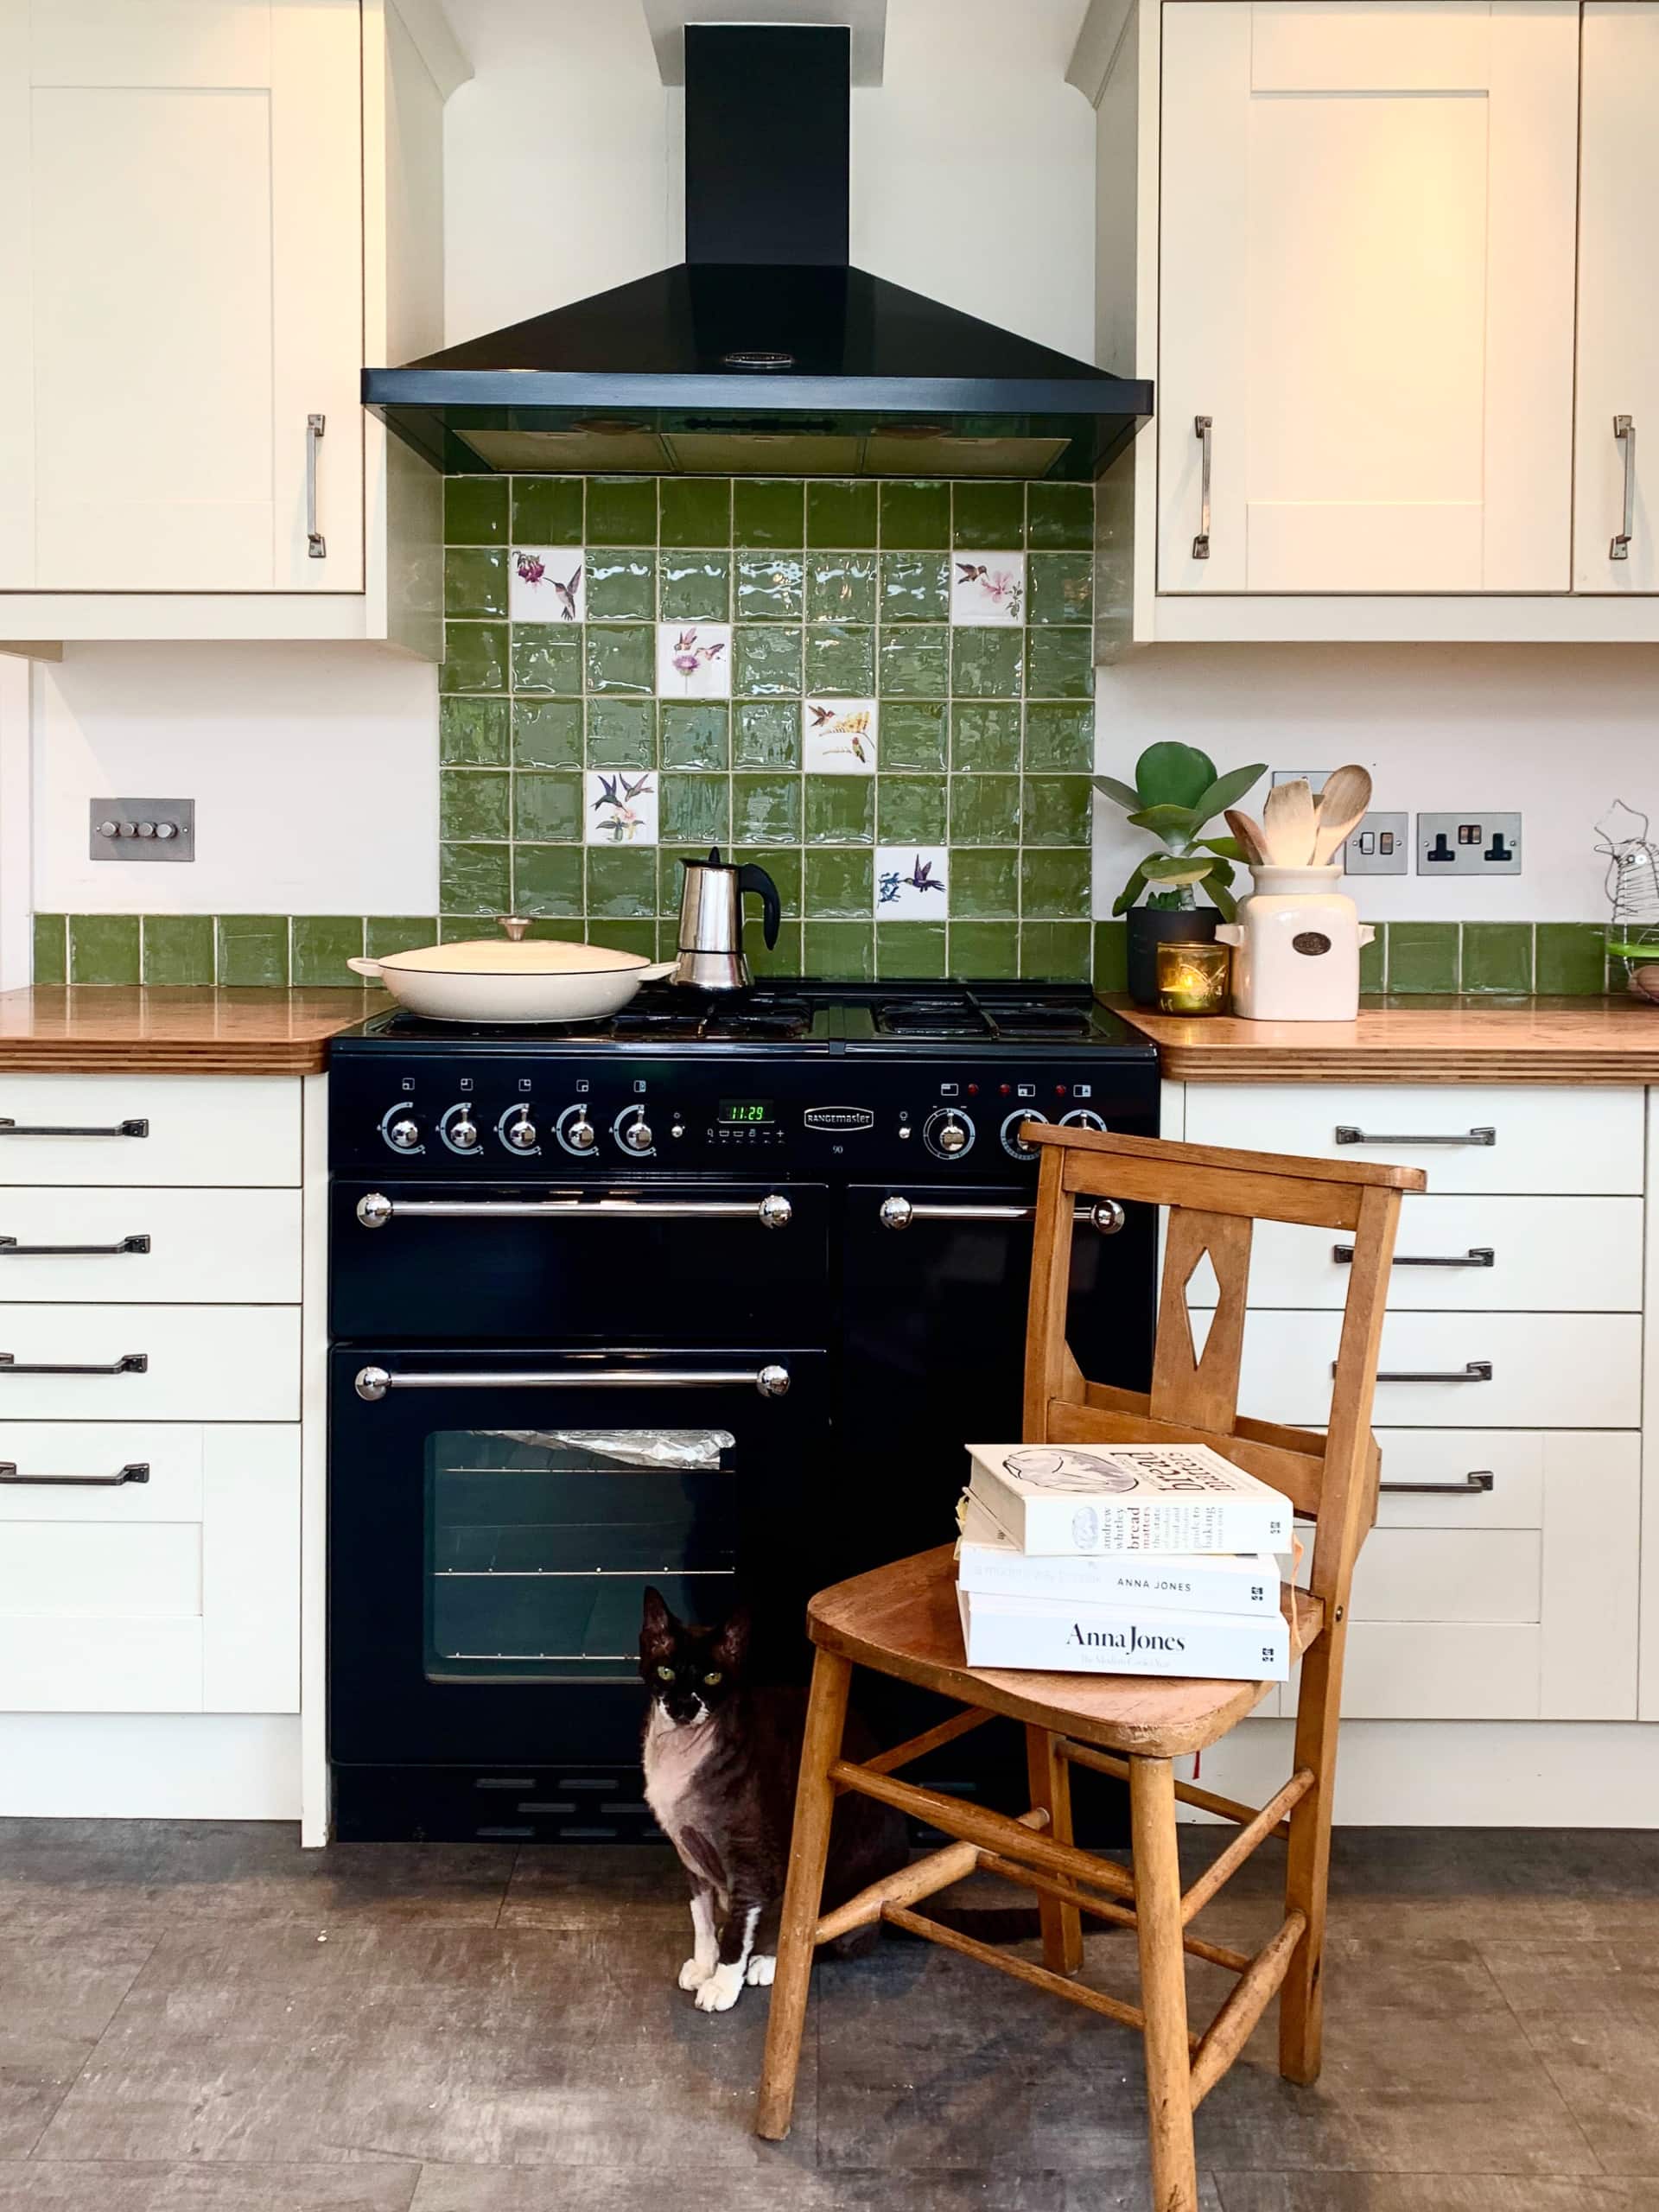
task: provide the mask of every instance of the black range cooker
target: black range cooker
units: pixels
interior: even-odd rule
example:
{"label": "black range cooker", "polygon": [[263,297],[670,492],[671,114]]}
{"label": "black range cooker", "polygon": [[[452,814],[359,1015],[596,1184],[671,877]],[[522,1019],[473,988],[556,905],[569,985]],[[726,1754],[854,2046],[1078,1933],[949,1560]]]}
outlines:
{"label": "black range cooker", "polygon": [[[646,1832],[636,1758],[642,1698],[633,1661],[643,1587],[653,1582],[683,1616],[707,1620],[747,1599],[770,1667],[804,1667],[803,1604],[816,1587],[949,1537],[969,1437],[1017,1436],[1035,1158],[1019,1132],[1033,1118],[1157,1134],[1155,1053],[1084,990],[1063,986],[800,983],[711,1000],[659,986],[604,1023],[535,1030],[450,1026],[384,1014],[334,1041],[330,1065],[331,1351],[329,1726],[337,1833],[345,1837],[613,1838]],[[1088,1372],[1145,1388],[1151,1355],[1155,1222],[1142,1208],[1079,1212],[1071,1328]],[[996,1799],[1021,1787],[984,1731],[936,1756],[934,1780]],[[930,1719],[898,1685],[875,1685],[877,1727],[894,1735]]]}

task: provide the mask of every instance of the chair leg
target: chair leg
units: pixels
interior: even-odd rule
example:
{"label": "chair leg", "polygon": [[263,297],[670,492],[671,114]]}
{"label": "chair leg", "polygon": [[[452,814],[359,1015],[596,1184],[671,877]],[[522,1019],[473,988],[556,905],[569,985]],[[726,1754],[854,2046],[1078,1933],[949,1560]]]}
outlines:
{"label": "chair leg", "polygon": [[[1050,1816],[1047,1834],[1055,1840],[1070,1845],[1072,1841],[1069,1764],[1057,1754],[1055,1735],[1039,1726],[1028,1724],[1026,1730],[1029,1791],[1033,1807],[1046,1809]],[[1046,1895],[1039,1899],[1039,1913],[1045,1966],[1052,1972],[1074,1976],[1083,1963],[1082,1918],[1077,1908]]]}
{"label": "chair leg", "polygon": [[1142,2006],[1154,2212],[1198,2212],[1194,2144],[1173,1771],[1171,1762],[1134,1757],[1129,1759],[1133,1858]]}
{"label": "chair leg", "polygon": [[1284,2077],[1304,2086],[1318,2080],[1322,2063],[1323,2009],[1323,1954],[1326,1919],[1337,1740],[1335,1713],[1340,1674],[1339,1662],[1333,1667],[1330,1637],[1321,1637],[1304,1657],[1294,1755],[1297,1768],[1306,1767],[1316,1777],[1313,1786],[1291,1812],[1286,1878],[1286,1910],[1300,1910],[1307,1923],[1281,1989],[1280,2022],[1280,2071]]}
{"label": "chair leg", "polygon": [[816,1654],[798,1777],[788,1874],[781,1918],[755,2128],[762,2138],[779,2141],[789,2133],[835,1801],[827,1770],[841,1753],[851,1671],[850,1662],[819,1648]]}

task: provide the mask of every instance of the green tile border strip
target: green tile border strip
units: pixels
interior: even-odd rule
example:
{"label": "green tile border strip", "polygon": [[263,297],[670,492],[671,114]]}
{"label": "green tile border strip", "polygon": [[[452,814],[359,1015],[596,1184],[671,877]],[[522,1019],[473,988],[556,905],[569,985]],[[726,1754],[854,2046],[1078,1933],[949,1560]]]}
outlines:
{"label": "green tile border strip", "polygon": [[[1623,968],[1605,959],[1604,925],[1589,922],[1472,921],[1459,922],[1398,920],[1375,924],[1375,941],[1362,953],[1361,990],[1397,997],[1457,995],[1494,997],[1624,995]],[[1126,922],[1106,920],[1094,924],[1093,982],[1100,992],[1122,991],[1126,987]]]}

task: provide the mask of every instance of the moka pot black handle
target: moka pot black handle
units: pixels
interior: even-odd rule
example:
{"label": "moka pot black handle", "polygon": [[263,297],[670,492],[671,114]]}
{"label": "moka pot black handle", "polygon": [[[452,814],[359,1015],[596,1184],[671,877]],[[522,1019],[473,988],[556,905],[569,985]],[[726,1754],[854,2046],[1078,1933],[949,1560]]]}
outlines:
{"label": "moka pot black handle", "polygon": [[775,882],[763,868],[747,862],[737,872],[737,888],[740,896],[752,891],[761,898],[763,907],[763,933],[765,944],[769,950],[776,945],[780,923],[780,899]]}

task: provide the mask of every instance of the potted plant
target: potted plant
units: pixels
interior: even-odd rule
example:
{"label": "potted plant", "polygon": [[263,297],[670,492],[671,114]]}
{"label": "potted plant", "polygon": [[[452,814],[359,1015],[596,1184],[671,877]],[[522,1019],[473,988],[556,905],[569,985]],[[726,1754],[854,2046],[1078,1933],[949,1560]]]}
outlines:
{"label": "potted plant", "polygon": [[[1245,857],[1234,838],[1200,835],[1209,823],[1243,797],[1266,771],[1266,764],[1253,764],[1218,776],[1214,763],[1199,749],[1178,741],[1162,741],[1147,747],[1136,761],[1134,787],[1106,775],[1095,777],[1096,787],[1124,809],[1131,825],[1152,832],[1165,849],[1147,854],[1136,865],[1113,906],[1113,916],[1128,914],[1128,979],[1130,995],[1139,1006],[1157,1003],[1156,948],[1160,942],[1212,942],[1219,918],[1233,919],[1236,909],[1231,892],[1235,862]],[[1199,907],[1196,895],[1201,888],[1211,904]]]}

